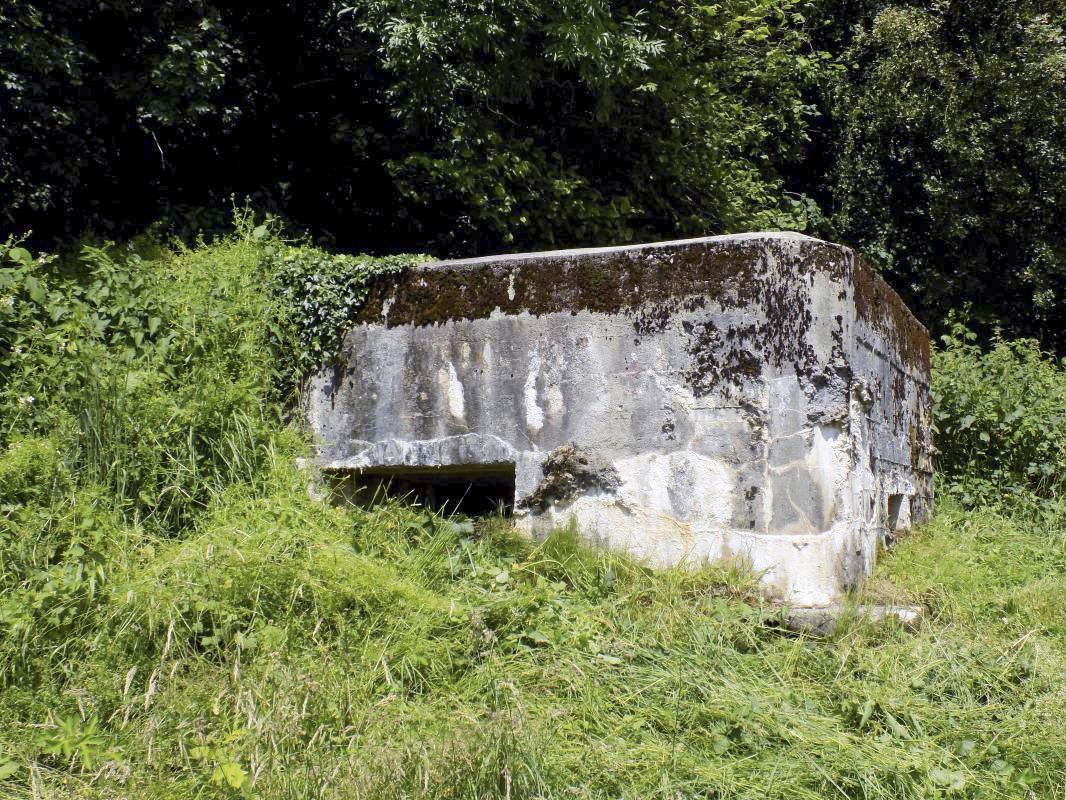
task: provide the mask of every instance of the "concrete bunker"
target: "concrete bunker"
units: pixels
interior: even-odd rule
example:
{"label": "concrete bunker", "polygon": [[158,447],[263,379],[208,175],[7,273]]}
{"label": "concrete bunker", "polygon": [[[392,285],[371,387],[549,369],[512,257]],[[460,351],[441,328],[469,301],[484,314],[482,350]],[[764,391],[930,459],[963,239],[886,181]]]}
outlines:
{"label": "concrete bunker", "polygon": [[621,247],[522,254],[426,264],[379,280],[345,341],[345,367],[314,376],[306,407],[322,468],[370,483],[387,475],[439,499],[484,476],[498,499],[509,499],[516,527],[535,536],[573,521],[586,536],[655,564],[729,558],[746,560],[778,596],[797,605],[827,605],[870,570],[879,546],[927,512],[932,500],[928,334],[891,289],[847,248],[793,233],[758,233]]}

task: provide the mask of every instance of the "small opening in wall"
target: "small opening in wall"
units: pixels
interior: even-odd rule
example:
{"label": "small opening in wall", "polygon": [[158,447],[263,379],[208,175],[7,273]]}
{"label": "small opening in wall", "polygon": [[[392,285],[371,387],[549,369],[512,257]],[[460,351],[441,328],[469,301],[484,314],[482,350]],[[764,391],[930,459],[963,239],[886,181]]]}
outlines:
{"label": "small opening in wall", "polygon": [[890,531],[894,531],[906,530],[910,528],[910,500],[909,496],[900,494],[893,494],[888,496],[888,527]]}
{"label": "small opening in wall", "polygon": [[370,505],[393,498],[445,513],[460,513],[472,516],[484,516],[502,512],[506,516],[512,515],[515,495],[515,465],[508,463],[485,465],[476,464],[441,467],[385,467],[368,469],[358,472],[334,473],[334,480],[344,495],[360,505]]}

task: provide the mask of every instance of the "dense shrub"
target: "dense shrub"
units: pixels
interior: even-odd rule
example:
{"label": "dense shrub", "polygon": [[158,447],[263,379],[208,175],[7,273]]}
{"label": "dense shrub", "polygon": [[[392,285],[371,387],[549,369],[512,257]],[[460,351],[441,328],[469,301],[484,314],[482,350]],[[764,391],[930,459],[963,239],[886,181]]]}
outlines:
{"label": "dense shrub", "polygon": [[151,518],[161,526],[177,529],[193,508],[202,506],[210,493],[237,479],[250,480],[258,470],[263,448],[275,437],[268,423],[278,415],[261,402],[274,377],[273,355],[266,341],[265,324],[273,316],[255,276],[260,250],[247,241],[234,240],[216,248],[209,259],[194,253],[163,253],[148,261],[129,250],[86,247],[75,264],[58,265],[47,258],[31,259],[25,250],[8,248],[0,279],[6,292],[0,356],[2,438],[62,432],[69,441],[63,456],[83,485],[106,486],[117,507],[130,516]]}
{"label": "dense shrub", "polygon": [[121,513],[171,531],[181,530],[195,510],[204,508],[210,498],[234,482],[255,482],[278,444],[285,407],[303,377],[338,358],[342,333],[362,302],[370,278],[381,272],[396,272],[418,259],[399,255],[381,259],[334,255],[281,242],[244,210],[237,217],[237,232],[210,248],[180,249],[124,247],[84,247],[78,257],[59,262],[48,255],[36,258],[9,240],[0,250],[0,444],[24,436],[62,436],[67,444],[63,456],[83,484],[105,487]]}
{"label": "dense shrub", "polygon": [[986,349],[979,344],[975,333],[956,320],[933,359],[933,387],[938,467],[946,484],[958,490],[965,502],[973,503],[1007,497],[1016,490],[1048,497],[1061,491],[1066,481],[1066,363],[1043,352],[1035,339],[1009,340],[997,335]]}

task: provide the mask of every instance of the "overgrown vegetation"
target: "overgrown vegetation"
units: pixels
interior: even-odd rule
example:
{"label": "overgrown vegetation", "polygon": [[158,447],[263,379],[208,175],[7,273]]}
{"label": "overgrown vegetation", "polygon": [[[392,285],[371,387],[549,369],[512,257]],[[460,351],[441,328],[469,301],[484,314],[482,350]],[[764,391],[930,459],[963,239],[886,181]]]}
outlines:
{"label": "overgrown vegetation", "polygon": [[[1055,396],[1063,371],[1027,344],[1003,342],[989,354],[971,347],[962,328],[937,357],[940,446],[954,478],[932,523],[890,555],[857,603],[873,600],[923,604],[928,616],[914,632],[848,617],[830,638],[788,633],[743,569],[647,570],[618,555],[587,548],[566,530],[540,543],[514,538],[502,521],[449,519],[394,505],[370,511],[313,500],[298,462],[306,443],[284,423],[277,388],[295,348],[311,349],[301,321],[341,320],[362,289],[343,275],[368,276],[370,264],[287,245],[241,216],[237,233],[211,246],[96,248],[61,263],[7,246],[0,274],[3,396],[0,465],[0,797],[530,798],[685,797],[815,798],[1052,797],[1066,789],[1066,630],[1063,626],[1064,513],[1053,503],[964,510],[957,500],[989,461],[999,461],[1010,484],[1044,491],[1021,466],[1029,451],[1054,466]],[[1021,367],[1045,389],[1022,396],[1012,386]],[[1017,398],[1026,419],[999,416]],[[303,282],[321,273],[321,290]]]}
{"label": "overgrown vegetation", "polygon": [[942,348],[934,354],[934,401],[939,467],[951,488],[968,504],[1008,501],[1024,506],[1058,502],[1066,485],[1066,363],[1042,351],[1037,341],[1029,339],[1007,340],[998,332],[986,348],[977,343],[977,334],[953,317],[949,332],[942,337]]}
{"label": "overgrown vegetation", "polygon": [[186,237],[225,227],[225,199],[235,191],[330,246],[360,252],[428,251],[440,256],[599,245],[771,228],[802,230],[857,246],[931,328],[967,300],[984,336],[998,324],[1010,334],[1037,336],[1046,347],[1066,350],[1066,216],[1066,1],[1058,0],[766,0],[555,0],[478,0],[460,6],[428,0],[264,0],[254,5],[201,0],[112,0],[101,5],[67,0],[5,0],[0,9],[0,236],[32,232],[39,247],[76,241],[88,230],[120,239],[156,222]]}
{"label": "overgrown vegetation", "polygon": [[24,247],[0,246],[0,376],[4,380],[0,404],[3,443],[17,442],[23,437],[51,437],[64,451],[71,473],[108,491],[124,517],[172,532],[180,531],[211,498],[235,483],[254,482],[284,432],[281,421],[304,377],[319,367],[332,366],[339,357],[340,335],[358,307],[373,274],[393,272],[419,260],[412,255],[374,259],[337,256],[279,242],[245,210],[238,213],[238,234],[211,248],[168,250],[85,246],[78,257],[59,262],[47,256],[34,260]]}
{"label": "overgrown vegetation", "polygon": [[[1063,208],[1066,203],[1066,6],[1062,1],[846,0],[435,3],[428,0],[266,0],[262,3],[8,0],[0,5],[0,352],[0,799],[153,797],[760,798],[1040,798],[1066,795],[1066,501],[1066,366],[1041,348],[1066,348]],[[287,420],[305,376],[338,360],[342,334],[374,275],[405,269],[418,256],[345,256],[279,240],[279,221],[341,247],[391,253],[406,248],[460,255],[770,228],[799,229],[857,244],[943,339],[934,359],[939,495],[935,519],[882,560],[877,576],[849,601],[918,603],[927,614],[914,631],[847,616],[828,638],[788,633],[742,568],[652,571],[585,545],[565,530],[540,543],[513,538],[503,521],[451,519],[393,505],[370,511],[313,500],[300,464],[309,443]],[[236,191],[279,216],[257,224],[245,210],[232,232],[207,245],[196,233],[225,229],[224,200]],[[154,221],[186,243],[74,247],[86,234],[122,237]],[[970,305],[965,325],[949,309]]]}
{"label": "overgrown vegetation", "polygon": [[[272,331],[272,341],[283,356],[278,362],[282,373],[279,377],[283,388],[282,402],[292,391],[297,391],[302,380],[320,367],[335,367],[341,363],[343,336],[365,301],[371,278],[395,274],[425,259],[414,255],[404,255],[380,257],[352,256],[330,253],[307,246],[283,246],[273,241],[265,244],[261,254],[277,310],[284,313],[283,327]],[[265,224],[253,228],[253,236],[263,238],[269,236],[269,227]]]}

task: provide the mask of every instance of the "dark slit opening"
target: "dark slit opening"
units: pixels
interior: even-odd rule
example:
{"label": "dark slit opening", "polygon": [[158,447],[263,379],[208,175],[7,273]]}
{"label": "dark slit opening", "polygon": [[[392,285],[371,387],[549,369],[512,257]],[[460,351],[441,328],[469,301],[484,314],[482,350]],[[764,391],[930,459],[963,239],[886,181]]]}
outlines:
{"label": "dark slit opening", "polygon": [[419,505],[438,512],[464,514],[470,516],[486,516],[498,513],[508,516],[512,515],[515,495],[515,465],[506,463],[486,465],[461,465],[441,467],[376,467],[357,472],[334,473],[333,482],[348,499],[361,505],[370,505],[394,498],[413,505]]}

